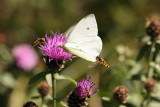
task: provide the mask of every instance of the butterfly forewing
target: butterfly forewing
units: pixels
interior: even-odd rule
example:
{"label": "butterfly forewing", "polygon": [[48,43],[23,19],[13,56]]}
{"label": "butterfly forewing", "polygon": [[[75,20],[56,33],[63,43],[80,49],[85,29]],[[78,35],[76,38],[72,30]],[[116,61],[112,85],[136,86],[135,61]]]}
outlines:
{"label": "butterfly forewing", "polygon": [[[90,61],[95,62],[96,60],[96,56],[98,56],[102,49],[102,42],[99,36],[97,36],[98,32],[96,20],[94,14],[91,14],[87,16],[81,20],[80,21],[75,27],[71,29],[69,35],[67,35],[67,41],[65,45],[66,49],[67,49],[74,54],[83,58]],[[90,56],[89,58],[87,57]],[[79,51],[81,52],[78,52]]]}
{"label": "butterfly forewing", "polygon": [[71,32],[69,36],[68,34],[67,41],[68,42],[74,42],[79,43],[79,41],[80,43],[79,38],[82,37],[97,36],[98,32],[96,20],[94,15],[92,14],[89,15],[80,20],[77,25],[75,25],[74,29],[73,27]]}

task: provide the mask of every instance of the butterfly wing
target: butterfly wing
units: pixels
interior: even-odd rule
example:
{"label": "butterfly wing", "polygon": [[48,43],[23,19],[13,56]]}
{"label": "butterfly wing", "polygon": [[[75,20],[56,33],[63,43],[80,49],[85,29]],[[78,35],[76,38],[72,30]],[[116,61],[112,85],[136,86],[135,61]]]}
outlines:
{"label": "butterfly wing", "polygon": [[100,37],[96,35],[98,34],[98,32],[96,20],[94,14],[90,14],[81,20],[80,21],[75,27],[71,29],[69,35],[67,35],[67,40],[65,44],[64,45],[66,49],[72,53],[89,61],[95,62],[96,60],[96,55],[97,57],[100,53],[102,49],[102,42]]}
{"label": "butterfly wing", "polygon": [[69,29],[67,29],[66,34],[67,38],[69,34],[70,35],[73,30],[75,26],[76,25],[72,25]]}

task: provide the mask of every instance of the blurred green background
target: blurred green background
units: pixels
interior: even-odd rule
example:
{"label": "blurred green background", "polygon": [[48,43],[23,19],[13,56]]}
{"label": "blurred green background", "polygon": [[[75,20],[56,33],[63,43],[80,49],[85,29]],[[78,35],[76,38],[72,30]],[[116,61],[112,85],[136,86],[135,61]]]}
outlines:
{"label": "blurred green background", "polygon": [[[28,81],[36,74],[45,70],[46,67],[43,61],[41,51],[35,47],[36,50],[39,56],[39,62],[37,66],[32,71],[28,72],[18,68],[14,65],[14,61],[11,52],[14,46],[25,43],[32,44],[39,37],[44,37],[45,33],[51,34],[51,31],[55,32],[59,31],[62,33],[66,31],[69,27],[77,23],[81,19],[87,15],[91,13],[95,14],[98,26],[98,35],[102,38],[103,44],[103,49],[100,56],[104,57],[107,62],[109,63],[110,67],[109,69],[99,64],[94,64],[83,59],[77,58],[74,59],[73,62],[67,62],[66,67],[61,74],[69,76],[74,79],[78,81],[83,78],[87,75],[93,75],[92,80],[98,83],[94,86],[100,90],[96,95],[92,96],[89,102],[89,107],[117,107],[113,102],[104,101],[102,97],[107,97],[111,98],[115,87],[119,85],[126,85],[129,90],[130,96],[132,96],[131,102],[128,107],[134,106],[139,107],[143,96],[139,90],[143,88],[141,82],[133,81],[132,82],[130,74],[135,74],[139,71],[145,71],[145,68],[140,65],[136,65],[135,60],[140,48],[143,44],[138,41],[137,38],[145,34],[145,29],[146,17],[154,16],[154,15],[158,16],[160,10],[159,6],[160,2],[159,0],[93,0],[1,0],[0,3],[0,103],[1,107],[21,107],[26,102],[31,100],[35,102],[40,106],[42,100],[38,99],[31,99],[31,97],[39,95],[37,91],[38,82],[32,85],[28,85]],[[68,82],[64,81],[57,81],[57,98],[61,100],[66,101],[66,97],[74,88],[74,86]],[[138,66],[129,74],[128,73],[133,66]],[[56,106],[61,107],[60,104]],[[142,63],[145,65],[145,62]]]}

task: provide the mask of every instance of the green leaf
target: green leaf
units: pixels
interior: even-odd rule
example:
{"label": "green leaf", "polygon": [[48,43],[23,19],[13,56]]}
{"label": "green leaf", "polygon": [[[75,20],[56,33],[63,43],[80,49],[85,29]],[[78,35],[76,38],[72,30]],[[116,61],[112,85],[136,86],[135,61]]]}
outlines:
{"label": "green leaf", "polygon": [[108,101],[112,101],[111,100],[109,97],[102,97],[102,100],[110,102]]}
{"label": "green leaf", "polygon": [[76,86],[77,84],[77,82],[73,79],[67,76],[61,75],[60,76],[57,72],[54,76],[57,80],[66,80],[72,83]]}
{"label": "green leaf", "polygon": [[147,52],[150,46],[151,45],[144,45],[141,49],[136,59],[136,62],[139,62],[142,58]]}
{"label": "green leaf", "polygon": [[42,97],[40,96],[35,96],[31,97],[31,99],[38,99]]}
{"label": "green leaf", "polygon": [[52,87],[52,81],[51,74],[47,74],[45,77],[49,86]]}
{"label": "green leaf", "polygon": [[160,68],[159,64],[153,63],[155,62],[150,62],[149,65],[153,68],[154,68],[155,71],[159,74],[160,74]]}
{"label": "green leaf", "polygon": [[50,72],[51,71],[43,71],[45,72],[41,72],[36,75],[35,76],[31,78],[28,84],[32,84],[44,77],[45,77],[46,74]]}
{"label": "green leaf", "polygon": [[55,98],[53,99],[55,100],[61,105],[65,107],[68,107],[66,103],[59,100]]}
{"label": "green leaf", "polygon": [[[77,82],[73,79],[67,76],[61,75],[60,75],[57,73],[55,73],[54,76],[55,79],[60,80],[66,80],[72,83],[76,86],[77,84]],[[46,77],[46,79],[49,85],[52,87],[52,81],[51,74],[47,74]]]}
{"label": "green leaf", "polygon": [[157,44],[160,44],[160,40],[158,38],[156,41]]}
{"label": "green leaf", "polygon": [[58,98],[54,98],[50,95],[46,96],[47,98],[47,100],[53,100],[51,101],[56,100],[56,102],[57,102],[61,105],[65,107],[68,107],[66,103],[57,99]]}
{"label": "green leaf", "polygon": [[142,69],[142,68],[141,64],[137,63],[137,65],[136,63],[132,69],[131,68],[127,75],[127,79],[131,79],[132,78],[133,80],[133,76],[136,76],[136,74],[139,78],[141,76],[139,74]]}
{"label": "green leaf", "polygon": [[151,96],[151,99],[155,101],[160,102],[160,98]]}

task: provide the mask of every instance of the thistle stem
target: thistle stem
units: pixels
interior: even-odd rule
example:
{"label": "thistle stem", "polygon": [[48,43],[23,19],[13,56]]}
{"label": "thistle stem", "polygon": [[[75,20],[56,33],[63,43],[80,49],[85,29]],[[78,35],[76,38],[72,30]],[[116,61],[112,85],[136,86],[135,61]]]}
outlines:
{"label": "thistle stem", "polygon": [[157,41],[153,40],[150,53],[148,64],[148,78],[152,78],[153,74],[153,70],[155,70],[151,67],[150,66],[150,62],[154,61],[153,60],[155,50],[156,42]]}
{"label": "thistle stem", "polygon": [[43,107],[44,103],[44,97],[43,96],[41,97],[42,103],[42,107]]}
{"label": "thistle stem", "polygon": [[148,107],[150,98],[150,95],[147,93],[144,98],[141,105],[143,107]]}
{"label": "thistle stem", "polygon": [[[150,66],[150,64],[154,59],[154,54],[156,50],[155,51],[156,41],[154,40],[152,40],[152,44],[150,52],[150,54],[148,62],[148,79],[152,78],[153,76],[154,71],[153,67]],[[142,103],[142,107],[145,107],[143,106],[148,107],[149,101],[150,103],[150,94],[147,93],[146,97],[145,97],[143,102]]]}
{"label": "thistle stem", "polygon": [[53,98],[56,98],[56,79],[54,77],[54,72],[51,72],[52,82],[52,87],[53,99],[53,107],[56,107],[56,100]]}

